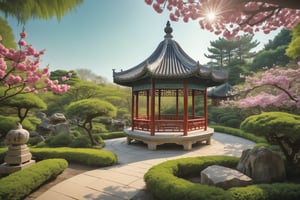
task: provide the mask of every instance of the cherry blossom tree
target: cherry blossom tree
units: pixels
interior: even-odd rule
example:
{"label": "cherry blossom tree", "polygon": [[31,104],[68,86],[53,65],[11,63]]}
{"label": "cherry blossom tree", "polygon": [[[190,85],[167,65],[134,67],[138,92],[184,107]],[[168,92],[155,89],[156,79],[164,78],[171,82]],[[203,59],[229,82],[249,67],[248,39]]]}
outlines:
{"label": "cherry blossom tree", "polygon": [[70,86],[64,83],[67,80],[73,75],[70,73],[62,77],[61,81],[55,80],[50,80],[50,73],[48,67],[42,69],[41,70],[39,66],[41,57],[45,52],[44,50],[37,51],[35,48],[27,44],[25,40],[27,35],[24,31],[20,33],[20,39],[18,43],[19,49],[6,48],[1,42],[2,37],[0,35],[0,102],[19,94],[31,93],[37,93],[41,90],[45,92],[48,90],[50,90],[58,94],[63,93],[69,90]]}
{"label": "cherry blossom tree", "polygon": [[257,73],[250,76],[245,76],[245,84],[240,88],[236,90],[233,95],[237,95],[238,99],[224,102],[225,105],[233,105],[242,108],[255,107],[259,107],[263,109],[269,106],[282,107],[292,108],[290,107],[300,108],[300,68],[296,69],[288,69],[272,68],[261,73]]}
{"label": "cherry blossom tree", "polygon": [[198,20],[201,28],[211,31],[218,35],[221,34],[228,39],[238,35],[240,31],[252,34],[261,30],[266,34],[282,26],[288,29],[290,29],[300,21],[300,1],[294,0],[215,0],[145,0],[145,3],[152,6],[156,12],[161,13],[167,9],[170,13],[169,17],[173,21],[177,21],[181,19],[185,22],[192,20]]}

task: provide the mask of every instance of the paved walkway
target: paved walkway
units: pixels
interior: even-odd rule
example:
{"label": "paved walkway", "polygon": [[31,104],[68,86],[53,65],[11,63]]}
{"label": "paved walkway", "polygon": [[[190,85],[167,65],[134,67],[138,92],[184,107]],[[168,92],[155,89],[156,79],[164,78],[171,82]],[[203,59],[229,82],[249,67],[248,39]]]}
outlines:
{"label": "paved walkway", "polygon": [[90,200],[121,200],[130,199],[136,195],[140,189],[146,188],[143,180],[143,176],[152,166],[167,160],[185,157],[191,157],[209,155],[229,155],[240,156],[243,150],[249,148],[253,147],[254,143],[248,140],[226,134],[218,133],[214,133],[211,145],[200,144],[196,146],[190,151],[185,151],[176,146],[162,147],[155,151],[149,151],[145,145],[141,144],[137,144],[127,145],[125,138],[106,140],[106,149],[116,153],[120,164],[114,166],[88,171],[66,180],[54,186],[37,198],[37,200]]}

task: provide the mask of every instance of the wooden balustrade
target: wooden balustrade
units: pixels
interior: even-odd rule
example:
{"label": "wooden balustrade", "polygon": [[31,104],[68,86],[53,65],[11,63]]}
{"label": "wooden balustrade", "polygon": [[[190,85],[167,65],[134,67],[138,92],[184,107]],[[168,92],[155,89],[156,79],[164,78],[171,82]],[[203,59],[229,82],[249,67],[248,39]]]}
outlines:
{"label": "wooden balustrade", "polygon": [[[155,117],[155,132],[183,132],[184,130],[184,121],[182,116],[178,115],[179,116],[173,115],[161,115]],[[151,117],[144,116],[140,116],[138,119],[134,118],[134,125],[133,129],[146,131],[150,131],[151,123]],[[188,123],[188,131],[199,130],[205,130],[205,118],[203,117],[198,117],[192,118],[192,116],[189,116]]]}

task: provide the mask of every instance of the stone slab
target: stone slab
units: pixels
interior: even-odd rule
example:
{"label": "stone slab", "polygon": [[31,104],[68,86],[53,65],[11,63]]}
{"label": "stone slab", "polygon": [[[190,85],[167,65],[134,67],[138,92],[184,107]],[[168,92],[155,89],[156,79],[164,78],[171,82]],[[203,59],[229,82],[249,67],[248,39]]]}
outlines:
{"label": "stone slab", "polygon": [[246,175],[236,170],[229,168],[217,165],[212,165],[201,171],[201,184],[213,185],[214,186],[220,187],[224,189],[228,189],[232,187],[240,187],[249,185],[253,183],[252,179]]}

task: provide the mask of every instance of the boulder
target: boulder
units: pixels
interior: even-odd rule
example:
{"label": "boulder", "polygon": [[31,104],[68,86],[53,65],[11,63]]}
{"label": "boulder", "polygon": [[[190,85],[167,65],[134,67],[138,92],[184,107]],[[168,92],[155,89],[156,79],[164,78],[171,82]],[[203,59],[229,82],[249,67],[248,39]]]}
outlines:
{"label": "boulder", "polygon": [[244,174],[234,169],[229,168],[217,165],[212,165],[201,171],[201,184],[213,185],[214,186],[220,187],[224,189],[228,189],[232,187],[239,187],[246,186],[252,184],[252,179]]}
{"label": "boulder", "polygon": [[62,133],[69,134],[70,132],[69,124],[66,121],[66,123],[50,124],[48,127],[51,131],[52,134],[55,135]]}
{"label": "boulder", "polygon": [[237,166],[237,170],[247,175],[253,179],[255,183],[264,183],[281,182],[285,180],[286,176],[284,161],[279,154],[264,147],[262,147],[255,149],[248,149],[243,151],[239,162]]}
{"label": "boulder", "polygon": [[63,123],[67,121],[65,116],[63,115],[65,114],[59,113],[54,113],[49,119],[51,124],[54,124]]}

